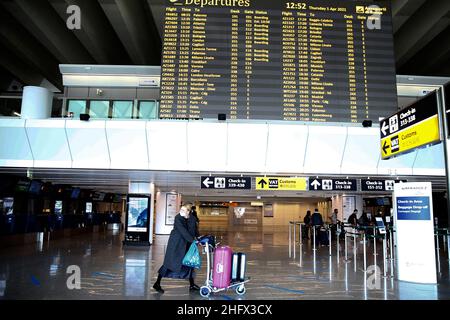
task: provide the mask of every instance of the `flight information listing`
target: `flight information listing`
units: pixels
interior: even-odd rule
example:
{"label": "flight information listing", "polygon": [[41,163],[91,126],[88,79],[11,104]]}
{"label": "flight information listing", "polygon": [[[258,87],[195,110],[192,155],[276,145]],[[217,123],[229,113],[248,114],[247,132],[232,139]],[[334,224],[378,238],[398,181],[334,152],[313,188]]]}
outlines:
{"label": "flight information listing", "polygon": [[396,80],[391,12],[388,2],[327,1],[321,0],[295,2],[266,0],[165,0],[163,46],[161,76],[161,99],[159,113],[160,119],[217,119],[218,114],[226,114],[229,119],[281,120],[291,121],[360,123],[367,119],[377,122],[397,110]]}

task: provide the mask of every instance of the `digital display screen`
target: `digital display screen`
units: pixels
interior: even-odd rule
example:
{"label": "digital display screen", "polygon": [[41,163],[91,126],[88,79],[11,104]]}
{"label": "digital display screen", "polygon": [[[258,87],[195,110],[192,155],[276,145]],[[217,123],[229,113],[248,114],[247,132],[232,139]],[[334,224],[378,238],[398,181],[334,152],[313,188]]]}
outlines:
{"label": "digital display screen", "polygon": [[127,232],[142,232],[144,233],[148,231],[148,225],[149,207],[148,209],[149,202],[148,198],[142,197],[129,197],[127,217]]}
{"label": "digital display screen", "polygon": [[41,182],[33,180],[30,184],[29,190],[28,191],[29,193],[37,195],[40,194],[41,190],[43,184]]}
{"label": "digital display screen", "polygon": [[80,188],[75,188],[72,190],[71,197],[73,199],[78,199],[80,195],[80,190],[81,192]]}
{"label": "digital display screen", "polygon": [[120,203],[122,200],[122,195],[118,194],[115,194],[113,197],[113,202],[116,203]]}
{"label": "digital display screen", "polygon": [[378,227],[378,232],[383,235],[384,234],[386,234],[385,226],[382,218],[381,217],[377,217],[375,218],[377,229]]}
{"label": "digital display screen", "polygon": [[56,201],[55,202],[54,212],[56,215],[60,215],[62,214],[63,202],[63,201],[58,200]]}
{"label": "digital display screen", "polygon": [[16,185],[15,190],[17,192],[28,192],[30,187],[31,182],[28,180],[19,180]]}
{"label": "digital display screen", "polygon": [[160,119],[217,119],[218,114],[226,114],[228,119],[282,120],[291,121],[360,123],[368,118],[375,122],[397,111],[396,78],[393,39],[392,20],[389,3],[380,1],[374,6],[364,1],[333,1],[315,0],[298,2],[265,0],[165,0],[161,80],[161,100],[159,114]]}
{"label": "digital display screen", "polygon": [[3,214],[6,215],[12,215],[14,211],[13,209],[14,205],[14,198],[8,197],[3,199]]}
{"label": "digital display screen", "polygon": [[94,194],[92,198],[93,201],[103,201],[105,197],[106,194],[101,192],[94,192]]}
{"label": "digital display screen", "polygon": [[377,227],[382,228],[386,227],[385,226],[382,218],[380,217],[376,217],[375,219]]}

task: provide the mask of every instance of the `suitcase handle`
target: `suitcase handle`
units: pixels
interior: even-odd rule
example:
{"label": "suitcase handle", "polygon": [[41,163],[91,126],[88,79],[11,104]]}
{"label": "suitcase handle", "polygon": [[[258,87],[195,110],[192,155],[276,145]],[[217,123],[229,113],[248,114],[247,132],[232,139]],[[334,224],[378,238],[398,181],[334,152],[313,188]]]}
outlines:
{"label": "suitcase handle", "polygon": [[216,267],[216,273],[223,273],[223,264],[217,264]]}

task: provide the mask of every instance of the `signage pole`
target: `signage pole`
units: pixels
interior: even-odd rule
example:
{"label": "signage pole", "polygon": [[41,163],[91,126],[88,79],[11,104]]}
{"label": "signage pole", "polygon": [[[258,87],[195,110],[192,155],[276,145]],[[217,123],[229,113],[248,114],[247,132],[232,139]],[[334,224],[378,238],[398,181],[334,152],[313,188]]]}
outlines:
{"label": "signage pole", "polygon": [[439,236],[439,231],[436,231],[436,237],[435,235],[436,241],[436,253],[437,259],[438,271],[439,275],[441,273],[440,262],[440,253]]}
{"label": "signage pole", "polygon": [[295,260],[296,256],[296,223],[297,222],[293,221],[293,257]]}
{"label": "signage pole", "polygon": [[317,226],[313,225],[313,250],[315,253],[316,249],[316,227]]}
{"label": "signage pole", "polygon": [[355,273],[357,269],[357,261],[356,263],[357,255],[356,247],[357,245],[356,234],[353,234],[353,238],[354,242],[353,246],[354,260],[354,269]]}
{"label": "signage pole", "polygon": [[302,227],[303,225],[301,222],[299,225],[299,244],[302,245],[303,243]]}
{"label": "signage pole", "polygon": [[346,262],[350,261],[348,260],[348,256],[347,241],[347,232],[345,235],[345,262]]}
{"label": "signage pole", "polygon": [[292,255],[291,251],[292,253],[291,244],[292,246],[291,230],[291,222],[289,222],[289,257],[290,259]]}
{"label": "signage pole", "polygon": [[331,248],[332,238],[331,229],[330,227],[328,231],[329,233],[328,237],[329,243],[329,256],[332,256],[332,246]]}
{"label": "signage pole", "polygon": [[448,129],[446,111],[446,104],[444,92],[442,85],[437,91],[437,97],[439,121],[440,125],[441,138],[443,145],[443,150],[445,162],[446,179],[447,199],[448,226],[450,227],[450,179],[449,175],[450,171],[450,166],[448,152],[449,147],[448,146],[448,142],[447,135]]}
{"label": "signage pole", "polygon": [[340,232],[336,232],[336,249],[337,253],[336,251],[337,261],[338,265],[339,265],[340,253]]}

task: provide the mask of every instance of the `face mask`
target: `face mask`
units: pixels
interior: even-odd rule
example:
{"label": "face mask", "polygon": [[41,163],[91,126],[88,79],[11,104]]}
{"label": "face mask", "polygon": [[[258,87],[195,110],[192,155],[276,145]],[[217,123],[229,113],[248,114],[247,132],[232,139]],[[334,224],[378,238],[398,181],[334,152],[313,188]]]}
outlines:
{"label": "face mask", "polygon": [[189,217],[189,213],[186,211],[182,211],[184,210],[180,211],[180,215],[187,219]]}

